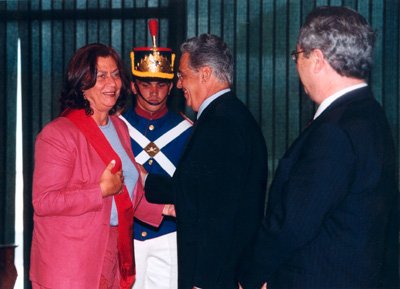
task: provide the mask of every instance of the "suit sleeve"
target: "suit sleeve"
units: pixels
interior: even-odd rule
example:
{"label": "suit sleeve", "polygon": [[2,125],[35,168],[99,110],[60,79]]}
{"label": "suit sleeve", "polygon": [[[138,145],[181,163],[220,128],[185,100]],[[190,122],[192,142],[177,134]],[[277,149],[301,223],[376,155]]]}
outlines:
{"label": "suit sleeve", "polygon": [[98,182],[92,182],[86,179],[78,180],[74,180],[74,184],[71,184],[71,178],[77,165],[77,148],[74,144],[75,135],[69,134],[70,131],[68,127],[59,127],[51,123],[38,135],[35,145],[35,166],[33,180],[33,206],[36,214],[40,216],[74,216],[81,215],[88,212],[101,210],[103,203],[100,186]]}
{"label": "suit sleeve", "polygon": [[244,288],[255,288],[264,282],[269,280],[270,276],[298,250],[316,237],[319,232],[324,220],[345,196],[349,188],[356,158],[351,141],[345,131],[332,124],[325,124],[318,127],[308,138],[296,156],[292,156],[290,152],[281,160],[272,183],[268,203],[267,214],[259,231],[256,243],[252,254],[243,269],[240,281]]}
{"label": "suit sleeve", "polygon": [[146,179],[145,186],[145,196],[147,200],[151,203],[162,204],[175,204],[175,199],[173,191],[172,183],[172,179],[168,177],[155,174],[149,174]]}
{"label": "suit sleeve", "polygon": [[164,206],[163,204],[157,204],[149,203],[145,197],[144,198],[144,193],[143,188],[141,183],[136,184],[135,192],[136,196],[135,201],[136,199],[135,208],[135,218],[136,218],[154,227],[158,227],[161,223],[163,219],[162,213]]}

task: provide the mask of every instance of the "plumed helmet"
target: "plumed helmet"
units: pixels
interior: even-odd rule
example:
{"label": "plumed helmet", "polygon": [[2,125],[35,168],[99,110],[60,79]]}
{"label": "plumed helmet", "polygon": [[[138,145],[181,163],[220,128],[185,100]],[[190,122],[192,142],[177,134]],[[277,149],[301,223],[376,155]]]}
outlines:
{"label": "plumed helmet", "polygon": [[174,65],[175,55],[170,48],[157,47],[156,39],[158,30],[158,21],[155,19],[151,19],[148,23],[150,33],[152,37],[153,47],[135,47],[131,52],[131,63],[132,73],[134,77],[143,78],[157,78],[161,79],[172,80],[174,76]]}

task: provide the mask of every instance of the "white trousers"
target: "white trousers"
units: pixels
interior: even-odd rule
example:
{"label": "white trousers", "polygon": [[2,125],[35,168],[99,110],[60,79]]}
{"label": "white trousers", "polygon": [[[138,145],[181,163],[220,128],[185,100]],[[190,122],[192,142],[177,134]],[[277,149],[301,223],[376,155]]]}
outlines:
{"label": "white trousers", "polygon": [[176,231],[159,237],[143,241],[134,240],[134,245],[136,269],[136,280],[132,289],[177,289],[177,254]]}

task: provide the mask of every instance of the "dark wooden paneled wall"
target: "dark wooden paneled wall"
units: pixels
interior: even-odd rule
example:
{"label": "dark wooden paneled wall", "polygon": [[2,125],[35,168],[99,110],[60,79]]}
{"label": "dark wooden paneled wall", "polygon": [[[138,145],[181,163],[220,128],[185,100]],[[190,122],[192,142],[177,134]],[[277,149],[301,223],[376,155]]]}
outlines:
{"label": "dark wooden paneled wall", "polygon": [[[129,68],[129,52],[133,46],[150,45],[146,23],[148,18],[158,18],[160,22],[160,34],[159,45],[171,47],[177,51],[180,43],[185,39],[203,33],[211,33],[221,36],[233,50],[236,63],[236,70],[234,88],[239,98],[246,103],[260,124],[268,145],[270,181],[280,157],[313,115],[315,107],[302,90],[290,53],[295,47],[297,32],[307,13],[318,5],[343,5],[351,7],[362,13],[377,31],[379,36],[375,53],[375,66],[370,78],[370,83],[377,99],[381,102],[389,118],[397,148],[399,148],[399,84],[400,80],[399,69],[399,2],[394,0],[235,0],[37,0],[0,1],[0,99],[2,104],[0,110],[0,242],[13,242],[14,218],[16,78],[17,38],[21,38],[22,52],[22,83],[24,171],[25,219],[25,264],[29,266],[29,253],[32,224],[31,189],[33,164],[33,146],[36,135],[44,125],[59,114],[58,99],[65,68],[69,59],[77,48],[91,42],[102,42],[114,46]],[[181,94],[176,92],[176,105],[180,106]]]}

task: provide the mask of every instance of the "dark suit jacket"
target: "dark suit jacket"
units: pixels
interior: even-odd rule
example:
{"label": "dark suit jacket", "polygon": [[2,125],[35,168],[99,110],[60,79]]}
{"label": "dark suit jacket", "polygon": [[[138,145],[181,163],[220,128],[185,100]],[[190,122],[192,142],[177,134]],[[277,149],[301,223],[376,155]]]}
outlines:
{"label": "dark suit jacket", "polygon": [[195,125],[193,133],[172,179],[167,179],[157,175],[148,175],[145,186],[147,200],[151,202],[172,203],[176,204],[178,244],[178,281],[180,289],[190,289],[195,286],[207,289],[219,288],[224,289],[237,288],[237,279],[236,274],[239,258],[243,255],[244,249],[255,237],[256,232],[262,221],[265,203],[267,171],[267,154],[265,142],[259,126],[243,103],[229,92],[214,100],[204,111]]}
{"label": "dark suit jacket", "polygon": [[393,142],[387,121],[381,108],[371,95],[369,88],[365,87],[353,91],[336,100],[299,136],[280,161],[270,190],[266,217],[259,232],[252,259],[247,265],[240,279],[245,288],[258,288],[262,281],[268,281],[268,289],[282,288],[311,289],[338,288],[342,289],[379,288],[397,288],[398,259],[397,248],[398,244],[397,217],[396,160]]}

